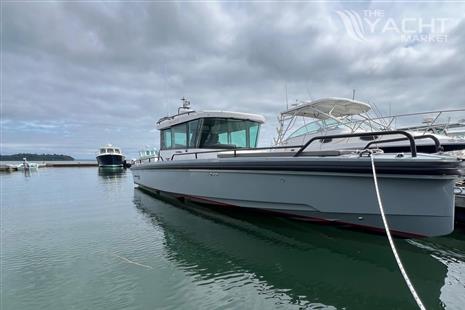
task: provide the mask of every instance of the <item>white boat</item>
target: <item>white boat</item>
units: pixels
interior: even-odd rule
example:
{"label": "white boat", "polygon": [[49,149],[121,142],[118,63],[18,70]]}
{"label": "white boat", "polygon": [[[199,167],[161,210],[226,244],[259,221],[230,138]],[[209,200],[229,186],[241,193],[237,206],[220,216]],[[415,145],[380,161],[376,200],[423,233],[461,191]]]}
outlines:
{"label": "white boat", "polygon": [[[302,102],[290,108],[280,114],[275,145],[287,146],[301,145],[317,136],[364,132],[393,130],[397,129],[408,131],[411,135],[423,138],[417,142],[418,152],[433,153],[440,151],[450,152],[465,149],[465,138],[446,136],[447,128],[457,128],[460,123],[446,127],[447,123],[437,123],[437,121],[446,115],[461,113],[465,115],[465,109],[447,110],[405,114],[386,117],[378,117],[368,114],[372,109],[368,103],[344,98],[338,98],[334,97]],[[408,151],[409,147],[408,142],[400,136],[389,137],[392,142],[377,143],[386,137],[373,135],[373,136],[334,139],[321,139],[312,144],[308,149],[313,150],[352,149],[362,149],[367,146],[377,146],[386,152],[393,153]],[[412,121],[413,117],[425,116],[426,115],[433,115],[429,122],[418,126],[402,126],[402,122]],[[295,129],[298,119],[303,119],[303,125]]]}
{"label": "white boat", "polygon": [[124,165],[125,156],[123,154],[120,148],[112,145],[113,144],[108,144],[100,148],[96,157],[99,167],[108,168],[116,168],[123,167]]}
{"label": "white boat", "polygon": [[[455,113],[456,112],[464,111],[464,109],[460,109],[458,110],[453,110],[449,111],[447,110],[434,112],[440,114],[433,117],[427,117],[423,118],[422,124],[400,128],[399,129],[407,130],[411,130],[423,132],[426,132],[460,138],[465,138],[465,119],[460,119],[455,122],[451,122],[450,119],[446,122],[437,122],[437,120],[441,114],[443,114],[451,112]],[[421,114],[428,113],[429,112],[424,112]]]}
{"label": "white boat", "polygon": [[144,149],[138,152],[139,156],[134,162],[142,163],[143,162],[150,162],[157,161],[158,159],[159,154],[157,149],[153,147],[153,148],[146,146]]}
{"label": "white boat", "polygon": [[[264,120],[262,116],[254,114],[221,111],[199,112],[191,110],[185,102],[180,113],[160,119],[157,124],[161,137],[159,160],[155,162],[137,164],[132,167],[135,182],[141,188],[157,194],[166,194],[177,197],[183,197],[217,206],[231,206],[244,210],[251,209],[265,211],[289,217],[363,227],[373,230],[384,231],[373,185],[373,172],[371,168],[371,155],[375,161],[386,215],[393,233],[406,236],[436,236],[448,234],[453,230],[454,214],[454,184],[463,167],[463,162],[454,157],[426,154],[417,154],[414,138],[408,133],[400,131],[391,131],[371,133],[345,133],[346,138],[366,137],[372,135],[402,135],[409,139],[410,152],[402,154],[388,154],[333,150],[327,151],[309,151],[308,144],[293,151],[286,147],[256,148],[259,129]],[[342,136],[327,136],[334,141]]]}
{"label": "white boat", "polygon": [[20,164],[16,166],[17,170],[21,170],[19,171],[31,169],[32,170],[37,170],[39,168],[39,164],[35,163],[28,163],[28,165],[26,165],[22,163],[23,164]]}
{"label": "white boat", "polygon": [[28,162],[26,158],[24,158],[22,163],[18,165],[16,165],[16,169],[20,171],[29,170],[36,170],[39,168],[44,167],[47,165],[32,162]]}

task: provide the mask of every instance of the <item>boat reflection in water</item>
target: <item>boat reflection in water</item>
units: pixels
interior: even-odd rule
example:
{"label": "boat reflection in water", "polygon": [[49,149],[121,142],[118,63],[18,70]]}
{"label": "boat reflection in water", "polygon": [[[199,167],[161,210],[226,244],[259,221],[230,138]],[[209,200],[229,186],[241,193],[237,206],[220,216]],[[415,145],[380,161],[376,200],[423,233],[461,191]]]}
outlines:
{"label": "boat reflection in water", "polygon": [[98,170],[98,175],[106,179],[114,179],[119,178],[126,173],[126,169],[122,167],[112,168],[99,167]]}
{"label": "boat reflection in water", "polygon": [[103,184],[104,183],[110,185],[108,186],[120,185],[121,181],[124,177],[126,173],[126,169],[122,167],[108,169],[104,167],[99,167],[98,170],[98,174]]}
{"label": "boat reflection in water", "polygon": [[[163,200],[136,189],[134,201],[138,209],[151,220],[156,229],[163,229],[166,249],[170,260],[193,276],[198,285],[217,283],[222,289],[227,290],[227,281],[231,287],[252,284],[257,291],[280,304],[300,306],[307,308],[328,306],[353,309],[373,309],[414,308],[415,304],[402,278],[394,259],[385,236],[374,235],[327,226],[314,225],[282,218],[250,213],[237,213],[236,209],[213,210],[205,206]],[[425,245],[421,239],[414,244],[406,240],[397,240],[397,246],[408,273],[428,309],[440,309],[444,307],[442,299],[458,301],[453,292],[448,293],[447,278],[451,271],[434,250],[434,242],[444,240],[464,246],[465,242],[449,238],[436,238]],[[242,276],[243,282],[230,278],[238,273]],[[461,253],[462,257],[458,264],[465,265],[465,253]]]}

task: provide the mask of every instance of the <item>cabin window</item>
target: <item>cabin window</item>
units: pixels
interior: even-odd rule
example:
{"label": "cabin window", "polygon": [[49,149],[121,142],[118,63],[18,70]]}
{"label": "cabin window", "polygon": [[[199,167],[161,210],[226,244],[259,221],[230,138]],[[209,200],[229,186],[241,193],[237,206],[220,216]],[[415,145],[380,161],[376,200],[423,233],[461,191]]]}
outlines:
{"label": "cabin window", "polygon": [[169,128],[161,131],[161,149],[168,149],[172,148],[171,133],[171,129]]}
{"label": "cabin window", "polygon": [[301,127],[290,135],[289,138],[294,137],[300,136],[306,134],[316,133],[316,132],[320,131],[322,126],[321,121],[315,121],[317,122],[312,122]]}
{"label": "cabin window", "polygon": [[175,149],[191,147],[196,147],[197,143],[198,128],[199,120],[195,120],[190,122],[177,125],[167,129],[161,130],[161,149]]}
{"label": "cabin window", "polygon": [[219,118],[206,118],[204,119],[199,119],[177,125],[167,129],[161,130],[161,149],[199,148],[220,148],[224,149],[231,148],[253,148],[257,146],[258,135],[259,131],[259,123],[251,121]]}
{"label": "cabin window", "polygon": [[231,119],[215,118],[206,118],[203,122],[201,133],[200,144],[200,148],[254,148],[257,144],[258,130],[259,124],[251,121]]}
{"label": "cabin window", "polygon": [[187,146],[187,125],[186,123],[174,126],[171,128],[172,132],[173,141],[172,146],[173,144],[173,148],[186,148]]}
{"label": "cabin window", "polygon": [[113,153],[115,151],[112,149],[107,149],[108,154],[109,153]]}
{"label": "cabin window", "polygon": [[253,148],[257,147],[258,138],[259,130],[259,123],[250,122],[252,123],[250,127],[249,128],[250,143],[250,147]]}
{"label": "cabin window", "polygon": [[106,150],[104,149],[100,149],[100,153],[104,154],[105,152],[106,154]]}
{"label": "cabin window", "polygon": [[198,129],[200,121],[199,120],[196,120],[188,122],[188,143],[189,147],[193,148],[197,147],[198,134],[199,130]]}
{"label": "cabin window", "polygon": [[118,153],[119,155],[120,151],[119,149],[115,149],[115,153]]}
{"label": "cabin window", "polygon": [[234,131],[230,133],[231,139],[231,143],[237,146],[238,147],[247,147],[247,134],[246,129],[244,129],[240,130]]}

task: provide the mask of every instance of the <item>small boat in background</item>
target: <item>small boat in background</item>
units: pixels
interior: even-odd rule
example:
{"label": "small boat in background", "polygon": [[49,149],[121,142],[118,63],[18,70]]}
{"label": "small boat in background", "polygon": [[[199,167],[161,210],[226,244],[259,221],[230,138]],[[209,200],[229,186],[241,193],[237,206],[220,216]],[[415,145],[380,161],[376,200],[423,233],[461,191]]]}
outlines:
{"label": "small boat in background", "polygon": [[23,163],[20,164],[16,166],[16,169],[20,171],[29,170],[36,170],[41,167],[45,167],[45,164],[41,164],[32,162],[28,162],[26,158],[23,158]]}
{"label": "small boat in background", "polygon": [[99,167],[104,167],[113,168],[124,167],[124,163],[125,157],[122,153],[120,148],[112,145],[111,144],[107,144],[107,145],[100,148],[97,156],[96,157]]}
{"label": "small boat in background", "polygon": [[139,151],[139,157],[134,161],[138,163],[147,162],[154,162],[158,160],[158,158],[159,154],[157,149],[155,147],[151,148],[147,146],[146,146],[144,150]]}

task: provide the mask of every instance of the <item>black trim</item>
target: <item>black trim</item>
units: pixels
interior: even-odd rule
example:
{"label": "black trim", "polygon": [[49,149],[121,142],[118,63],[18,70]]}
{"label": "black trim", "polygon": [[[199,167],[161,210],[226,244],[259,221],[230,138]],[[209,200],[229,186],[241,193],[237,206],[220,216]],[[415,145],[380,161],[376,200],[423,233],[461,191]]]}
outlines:
{"label": "black trim", "polygon": [[379,136],[375,135],[373,136],[366,136],[360,137],[360,140],[365,141],[371,141],[375,140],[379,138]]}
{"label": "black trim", "polygon": [[[322,172],[353,173],[372,174],[371,164],[369,159],[335,160],[328,159],[322,160],[315,160],[303,158],[296,159],[272,158],[268,157],[265,160],[261,158],[253,160],[242,158],[236,158],[223,160],[211,159],[181,160],[147,164],[132,168],[136,170],[154,169],[159,170],[165,169],[178,170],[230,170],[281,171],[306,172]],[[399,160],[389,161],[377,159],[376,162],[376,173],[385,174],[420,175],[465,175],[465,163],[461,161],[411,160]]]}
{"label": "black trim", "polygon": [[410,152],[413,158],[417,156],[417,151],[415,141],[413,136],[409,133],[405,131],[397,130],[390,131],[367,132],[355,133],[343,134],[331,135],[319,136],[313,137],[304,144],[294,155],[295,158],[302,154],[309,145],[314,141],[329,138],[338,138],[365,137],[378,136],[397,135],[401,135],[405,136],[405,138],[409,140]]}
{"label": "black trim", "polygon": [[[407,153],[410,152],[410,147],[406,145],[407,146],[386,146],[380,145],[379,148],[383,150],[386,153],[398,153],[403,152]],[[444,152],[454,151],[461,150],[465,150],[465,143],[456,143],[446,144],[442,143],[441,146],[442,147]],[[435,153],[436,151],[436,146],[434,145],[418,145],[417,143],[417,151],[421,153]]]}
{"label": "black trim", "polygon": [[[437,152],[443,151],[443,149],[439,140],[436,136],[428,134],[424,134],[426,135],[416,136],[412,137],[415,139],[431,139],[434,143],[435,147],[431,153],[439,153]],[[379,140],[373,141],[367,144],[364,148],[365,149],[369,148],[371,145],[376,144],[379,148],[378,144],[388,143],[391,142],[405,141],[408,139],[404,137],[405,138],[399,138],[383,140]],[[417,144],[417,152],[419,148]],[[409,150],[410,149],[406,150],[409,151]]]}

